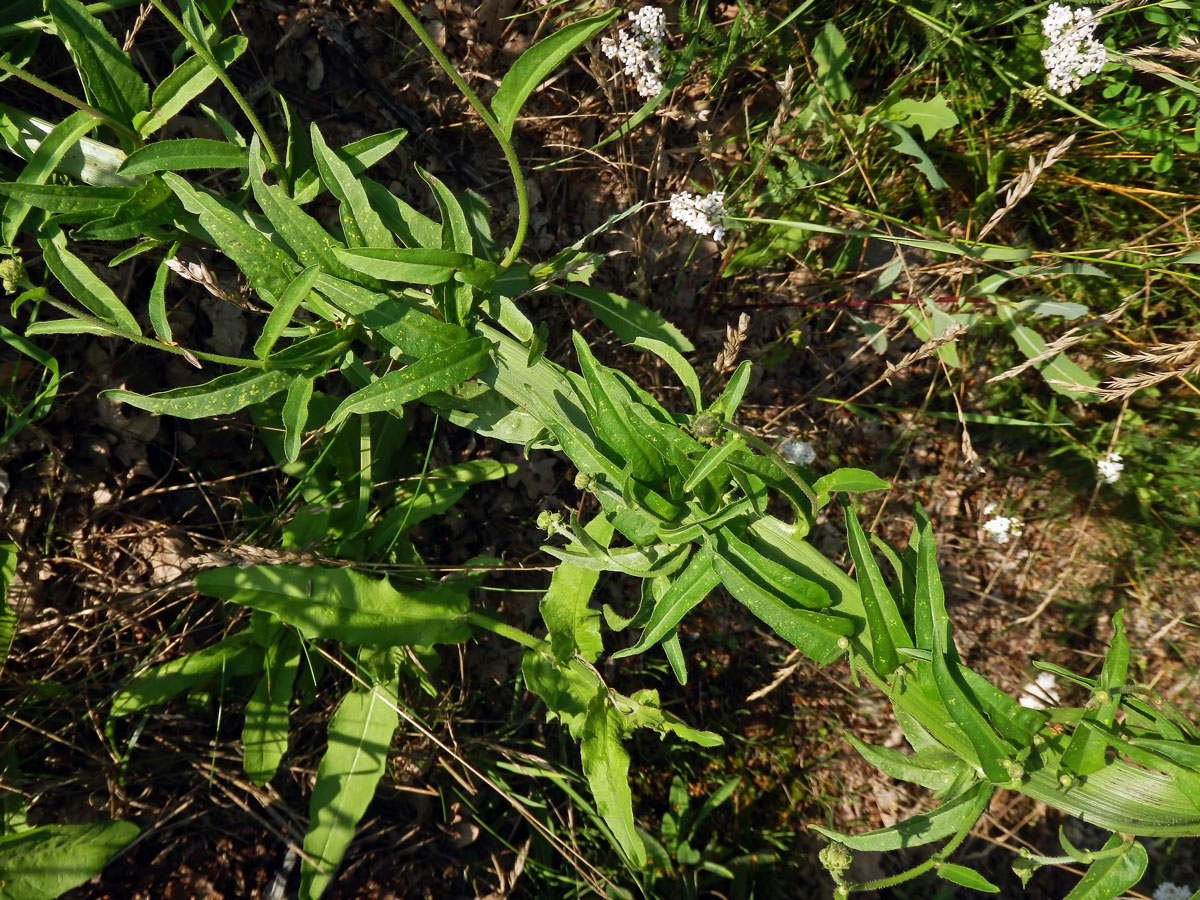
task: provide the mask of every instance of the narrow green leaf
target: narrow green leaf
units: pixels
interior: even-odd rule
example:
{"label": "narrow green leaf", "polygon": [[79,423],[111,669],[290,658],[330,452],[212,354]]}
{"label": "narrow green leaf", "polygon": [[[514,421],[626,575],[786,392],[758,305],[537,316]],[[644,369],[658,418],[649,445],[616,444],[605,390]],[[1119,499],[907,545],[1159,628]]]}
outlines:
{"label": "narrow green leaf", "polygon": [[397,197],[381,184],[362,176],[359,181],[371,208],[392,236],[404,246],[411,248],[436,248],[440,246],[441,227],[439,223],[420,212],[406,202]]}
{"label": "narrow green leaf", "polygon": [[827,590],[816,582],[794,571],[784,564],[766,555],[750,543],[738,537],[729,529],[722,529],[720,533],[720,546],[731,561],[736,563],[753,580],[793,605],[816,611],[829,607],[832,601]]}
{"label": "narrow green leaf", "polygon": [[[1098,723],[1107,728],[1112,726],[1119,701],[1118,689],[1124,686],[1129,660],[1129,645],[1123,629],[1124,610],[1118,610],[1112,617],[1114,636],[1107,652],[1100,676],[1093,691],[1094,707],[1084,710],[1083,721]],[[1086,776],[1100,770],[1105,764],[1105,741],[1100,735],[1089,729],[1080,727],[1075,730],[1060,762],[1062,769],[1073,774]]]}
{"label": "narrow green leaf", "polygon": [[314,286],[321,271],[319,265],[310,265],[291,282],[279,298],[263,326],[263,330],[253,347],[254,355],[260,359],[266,359],[270,354],[276,342],[291,322],[292,317]]}
{"label": "narrow green leaf", "polygon": [[362,414],[389,409],[398,410],[403,404],[437,390],[443,390],[455,386],[479,373],[490,361],[490,344],[483,338],[473,338],[425,357],[403,369],[391,372],[346,398],[334,411],[326,427],[331,430],[351,414]]}
{"label": "narrow green leaf", "polygon": [[[99,123],[93,116],[81,110],[71,114],[55,125],[41,141],[13,185],[42,185],[58,165],[68,151],[76,145],[83,136],[95,128]],[[11,247],[32,204],[11,193],[0,218],[0,236],[4,244]]]}
{"label": "narrow green leaf", "polygon": [[[603,650],[599,625],[600,613],[588,605],[598,579],[599,573],[564,562],[554,570],[549,588],[539,603],[539,610],[547,628],[553,654],[556,660],[561,663],[570,659],[577,653],[589,662],[594,662]],[[611,523],[602,516],[595,516],[584,529],[592,539],[605,546],[609,543],[613,531]]]}
{"label": "narrow green leaf", "polygon": [[662,641],[662,648],[674,675],[679,685],[686,685],[688,680],[685,660],[679,637],[678,628],[672,630]]}
{"label": "narrow green leaf", "polygon": [[381,248],[394,248],[395,243],[390,232],[370,204],[365,190],[347,163],[329,148],[315,123],[311,126],[310,135],[314,154],[322,179],[331,192],[341,201],[343,208],[343,221],[349,220],[353,226],[346,236],[348,244],[354,245],[352,238],[356,235],[362,239],[362,246]]}
{"label": "narrow green leaf", "polygon": [[15,575],[17,562],[17,549],[14,543],[3,541],[0,545],[0,675],[2,675],[15,632],[17,622],[15,609],[8,601],[9,588]]}
{"label": "narrow green leaf", "polygon": [[918,542],[916,549],[917,556],[914,636],[917,648],[931,651],[940,644],[955,659],[948,615],[946,611],[944,593],[936,558],[936,551],[931,524],[922,507],[918,503],[914,510],[915,523],[912,535]]}
{"label": "narrow green leaf", "polygon": [[88,99],[98,108],[132,130],[135,115],[149,107],[149,89],[127,56],[98,19],[78,0],[46,0],[46,9],[54,21],[56,31],[68,48],[84,86]]}
{"label": "narrow green leaf", "polygon": [[795,646],[820,665],[828,664],[846,652],[850,645],[849,636],[853,631],[853,623],[849,620],[796,608],[775,594],[759,586],[723,551],[719,533],[715,537],[713,562],[716,571],[725,586],[734,597],[782,638]]}
{"label": "narrow green leaf", "polygon": [[248,224],[224,203],[208,193],[194,189],[188,182],[175,173],[163,173],[162,178],[179,198],[187,210],[199,215],[201,225],[217,245],[247,277],[254,288],[276,297],[282,294],[300,267],[281,249],[273,244],[260,232]]}
{"label": "narrow green leaf", "polygon": [[816,480],[814,486],[819,498],[826,498],[838,491],[858,493],[880,490],[889,490],[891,485],[873,473],[859,468],[840,468]]}
{"label": "narrow green leaf", "polygon": [[178,250],[177,242],[170,248],[157,268],[154,281],[151,287],[148,304],[148,316],[155,334],[159,339],[168,344],[172,343],[172,330],[167,316],[165,294],[166,284],[171,270],[167,264],[174,257]]}
{"label": "narrow green leaf", "polygon": [[223,141],[198,138],[187,138],[154,142],[131,153],[117,172],[126,176],[149,174],[165,171],[176,171],[198,169],[246,168],[248,164],[248,149]]}
{"label": "narrow green leaf", "polygon": [[396,347],[407,357],[420,358],[460,343],[469,337],[469,332],[462,327],[444,322],[406,302],[321,272],[317,280],[316,289],[333,304]]}
{"label": "narrow green leaf", "polygon": [[[1083,877],[1063,900],[1111,900],[1133,887],[1141,878],[1148,864],[1148,855],[1144,845],[1133,839],[1124,852],[1116,856],[1103,858],[1093,862]],[[1123,839],[1118,835],[1113,835],[1101,849],[1113,849],[1121,845]]]}
{"label": "narrow green leaf", "polygon": [[885,583],[852,505],[845,499],[843,506],[847,528],[848,545],[855,565],[855,572],[863,602],[870,636],[873,669],[880,675],[887,677],[899,666],[896,646],[912,647],[912,642],[894,600]]}
{"label": "narrow green leaf", "polygon": [[136,189],[131,187],[96,187],[87,185],[39,184],[17,182],[0,184],[0,195],[5,195],[29,206],[58,214],[94,214],[128,200],[134,195]]}
{"label": "narrow green leaf", "polygon": [[235,412],[254,403],[260,402],[287,388],[295,374],[280,370],[244,369],[239,371],[220,376],[202,385],[175,389],[150,395],[142,395],[130,391],[117,389],[102,392],[101,396],[119,400],[137,408],[186,419],[198,419]]}
{"label": "narrow green leaf", "polygon": [[[154,90],[149,111],[135,116],[134,123],[139,133],[146,137],[161,129],[190,102],[211,85],[216,78],[216,71],[198,56],[192,55],[171,72]],[[215,59],[226,69],[242,55],[248,46],[247,38],[235,34],[211,48]]]}
{"label": "narrow green leaf", "polygon": [[692,352],[695,348],[681,332],[658,313],[638,303],[617,294],[577,284],[568,283],[552,287],[551,290],[558,290],[584,301],[593,314],[612,330],[623,343],[633,344],[640,338],[645,337],[661,341],[682,353]]}
{"label": "narrow green leaf", "polygon": [[395,249],[363,248],[350,250],[335,249],[333,253],[337,260],[350,269],[383,281],[422,285],[436,285],[450,281],[456,272],[479,272],[494,271],[494,265],[466,254],[437,248]]}
{"label": "narrow green leaf", "polygon": [[288,386],[287,393],[282,413],[282,419],[285,431],[284,438],[284,456],[288,462],[294,462],[298,458],[302,439],[307,421],[309,404],[313,391],[313,378],[298,374]]}
{"label": "narrow green leaf", "polygon": [[730,378],[717,401],[713,405],[713,409],[723,415],[726,421],[732,421],[741,402],[748,385],[752,367],[750,360],[743,360],[738,366]]}
{"label": "narrow green leaf", "polygon": [[294,682],[301,658],[301,645],[294,631],[287,629],[281,631],[265,654],[263,674],[246,706],[242,738],[244,751],[243,768],[252,781],[259,786],[265,785],[273,778],[287,749],[289,729],[289,710]]}
{"label": "narrow green leaf", "polygon": [[612,706],[607,689],[600,687],[589,703],[582,733],[581,748],[582,766],[596,804],[597,809],[623,854],[637,867],[645,865],[645,848],[635,829],[632,810],[632,797],[628,783],[629,757],[621,742],[625,732],[625,724],[622,714]]}
{"label": "narrow green leaf", "polygon": [[329,723],[327,748],[320,762],[309,806],[309,824],[304,841],[304,852],[318,863],[316,867],[306,859],[301,862],[300,900],[315,900],[323,893],[350,844],[357,824],[364,814],[387,767],[391,741],[399,722],[395,685],[377,686],[370,691],[353,690],[344,697]]}
{"label": "narrow green leaf", "polygon": [[700,383],[695,370],[675,347],[663,341],[647,337],[639,337],[633,341],[633,345],[656,355],[670,366],[682,383],[691,401],[694,412],[698,413],[703,410]]}
{"label": "narrow green leaf", "polygon": [[704,480],[721,466],[730,455],[745,446],[744,442],[738,437],[731,436],[721,444],[710,447],[690,474],[684,483],[682,488],[685,493],[692,491]]}
{"label": "narrow green leaf", "polygon": [[935,645],[932,651],[932,666],[933,680],[938,696],[953,720],[968,738],[988,779],[995,783],[1006,783],[1013,780],[1014,774],[1008,766],[1015,762],[1015,753],[1012,747],[998,736],[970,695],[962,688],[957,671],[958,664],[952,660],[948,660],[940,640],[935,632]]}
{"label": "narrow green leaf", "polygon": [[[1095,395],[1088,392],[1072,389],[1071,384],[1094,388],[1100,381],[1072,361],[1065,353],[1060,353],[1035,365],[1049,386],[1057,392],[1074,400],[1085,402],[1095,399]],[[1012,310],[1007,304],[997,304],[994,308],[1020,351],[1029,359],[1045,357],[1047,345],[1040,335],[1032,329],[1018,323]]]}
{"label": "narrow green leaf", "polygon": [[572,332],[572,339],[580,366],[590,392],[593,408],[593,426],[597,436],[613,450],[621,465],[631,464],[633,476],[649,484],[657,483],[665,474],[659,454],[632,428],[626,409],[630,404],[629,398],[608,369],[597,362],[587,343],[578,332]]}
{"label": "narrow green leaf", "polygon": [[151,706],[163,703],[187,690],[209,684],[215,680],[236,676],[254,675],[262,669],[263,649],[254,640],[249,629],[233,634],[204,649],[154,667],[134,676],[129,685],[117,693],[110,708],[110,717],[115,718],[132,714]]}
{"label": "narrow green leaf", "polygon": [[65,239],[60,234],[53,238],[39,240],[47,268],[72,296],[98,318],[131,335],[140,335],[140,329],[135,318],[115,294],[86,264],[67,249]]}
{"label": "narrow green leaf", "polygon": [[936,865],[937,874],[943,879],[950,882],[970,889],[987,893],[998,893],[1001,889],[973,869],[959,865],[945,862],[941,862]]}
{"label": "narrow green leaf", "polygon": [[911,817],[892,826],[858,835],[846,835],[811,824],[811,829],[856,851],[887,851],[924,845],[967,829],[976,821],[994,791],[993,785],[981,782],[952,800],[943,803],[933,811]]}
{"label": "narrow green leaf", "polygon": [[358,644],[386,646],[458,643],[470,638],[471,628],[462,620],[469,608],[465,585],[450,581],[427,587],[397,589],[386,579],[376,579],[353,570],[283,564],[209,569],[197,575],[196,584],[202,592],[274,614],[308,638],[331,638]]}
{"label": "narrow green leaf", "polygon": [[120,820],[110,820],[85,824],[41,826],[0,837],[0,882],[5,900],[52,900],[93,878],[139,834],[140,829],[133,823]]}
{"label": "narrow green leaf", "polygon": [[635,645],[612,654],[614,659],[640,654],[674,631],[677,625],[688,612],[705,599],[721,580],[714,569],[711,549],[707,546],[694,553],[685,569],[674,577],[664,595],[655,605],[649,621]]}
{"label": "narrow green leaf", "polygon": [[603,15],[577,22],[560,29],[527,49],[508,70],[491,102],[491,108],[504,135],[511,138],[513,126],[522,106],[539,84],[543,81],[577,49],[594,36],[620,14],[620,10],[613,10]]}
{"label": "narrow green leaf", "polygon": [[889,748],[875,746],[865,743],[852,734],[847,733],[846,738],[865,760],[890,777],[917,784],[935,793],[943,792],[963,776],[972,773],[972,767],[956,754],[937,745],[920,750],[910,756]]}

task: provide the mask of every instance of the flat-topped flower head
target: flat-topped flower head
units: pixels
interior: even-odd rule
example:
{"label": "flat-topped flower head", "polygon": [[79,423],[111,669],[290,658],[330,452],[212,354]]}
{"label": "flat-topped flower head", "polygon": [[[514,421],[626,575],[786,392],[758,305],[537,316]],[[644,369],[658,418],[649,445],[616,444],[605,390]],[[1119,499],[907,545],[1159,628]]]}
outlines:
{"label": "flat-topped flower head", "polygon": [[1190,887],[1169,882],[1164,882],[1157,887],[1152,896],[1154,900],[1189,900],[1193,895]]}
{"label": "flat-topped flower head", "polygon": [[1064,96],[1079,87],[1083,78],[1101,70],[1107,58],[1104,46],[1094,36],[1095,23],[1092,11],[1087,8],[1073,9],[1065,4],[1051,3],[1042,22],[1042,31],[1049,44],[1041,52],[1047,72],[1047,84],[1050,90]]}
{"label": "flat-topped flower head", "polygon": [[682,222],[698,234],[711,236],[714,241],[721,241],[727,232],[719,220],[728,214],[724,204],[724,192],[716,191],[705,196],[695,195],[685,191],[674,194],[670,199],[669,210],[672,218]]}
{"label": "flat-topped flower head", "polygon": [[[992,539],[1001,544],[1008,544],[1011,539],[1020,537],[1023,532],[1024,525],[1022,520],[1018,517],[1012,516],[994,516],[983,524],[984,529]],[[984,509],[984,515],[991,515],[997,508],[996,503],[989,503]]]}
{"label": "flat-topped flower head", "polygon": [[626,75],[634,79],[637,92],[644,97],[653,97],[662,90],[662,54],[666,35],[664,14],[661,8],[647,5],[637,12],[628,14],[630,21],[628,27],[620,29],[615,40],[607,36],[601,39],[601,48],[607,57],[620,62]]}
{"label": "flat-topped flower head", "polygon": [[1097,461],[1097,475],[1100,481],[1106,484],[1115,484],[1120,478],[1124,467],[1121,454],[1114,452],[1109,452],[1104,457]]}

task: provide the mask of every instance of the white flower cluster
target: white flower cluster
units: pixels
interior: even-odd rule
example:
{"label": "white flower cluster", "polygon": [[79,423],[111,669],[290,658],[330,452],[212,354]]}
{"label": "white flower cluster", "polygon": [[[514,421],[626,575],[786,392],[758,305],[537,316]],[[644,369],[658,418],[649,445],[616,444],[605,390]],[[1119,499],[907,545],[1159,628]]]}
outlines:
{"label": "white flower cluster", "polygon": [[1095,22],[1091,10],[1086,7],[1076,10],[1064,4],[1051,3],[1042,22],[1043,34],[1049,42],[1042,55],[1047,72],[1047,87],[1064,96],[1079,87],[1084,77],[1100,71],[1106,61],[1105,47],[1094,37]]}
{"label": "white flower cluster", "polygon": [[[1013,538],[1020,537],[1023,532],[1024,524],[1019,517],[994,516],[982,526],[997,543],[1006,544]],[[984,510],[984,515],[991,515],[997,508],[995,503],[989,503]]]}
{"label": "white flower cluster", "polygon": [[779,453],[785,460],[794,465],[809,465],[815,460],[816,454],[812,444],[807,441],[789,438],[779,446]]}
{"label": "white flower cluster", "polygon": [[1120,479],[1124,466],[1121,454],[1114,452],[1109,452],[1104,457],[1097,461],[1097,469],[1098,477],[1104,484],[1114,484]]}
{"label": "white flower cluster", "polygon": [[625,74],[636,80],[636,90],[643,97],[653,97],[662,90],[662,53],[666,34],[664,13],[660,7],[646,6],[636,13],[630,12],[630,25],[618,31],[616,40],[610,37],[604,37],[601,42],[601,49],[609,59],[616,59],[622,64]]}
{"label": "white flower cluster", "polygon": [[685,191],[673,194],[669,203],[669,211],[672,218],[682,222],[698,234],[711,236],[714,241],[721,241],[726,233],[726,229],[720,224],[720,219],[728,214],[724,204],[724,192],[717,191],[702,197]]}
{"label": "white flower cluster", "polygon": [[1057,688],[1055,676],[1050,672],[1040,671],[1034,682],[1026,684],[1018,698],[1018,703],[1023,707],[1033,709],[1044,709],[1049,705],[1057,704],[1061,698]]}
{"label": "white flower cluster", "polygon": [[1179,885],[1172,882],[1164,882],[1156,888],[1153,894],[1153,900],[1189,900],[1193,895],[1191,888],[1185,885]]}

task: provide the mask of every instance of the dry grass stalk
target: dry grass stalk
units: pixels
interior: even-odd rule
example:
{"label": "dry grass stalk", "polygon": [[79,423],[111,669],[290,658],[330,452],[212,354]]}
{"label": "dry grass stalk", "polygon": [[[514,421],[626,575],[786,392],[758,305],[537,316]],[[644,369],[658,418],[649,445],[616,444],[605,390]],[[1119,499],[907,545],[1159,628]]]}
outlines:
{"label": "dry grass stalk", "polygon": [[1116,309],[1097,317],[1093,317],[1072,328],[1059,337],[1047,344],[1043,352],[1003,372],[988,379],[987,383],[993,383],[1014,377],[1032,367],[1055,357],[1064,351],[1086,339],[1091,328],[1098,324],[1110,324],[1123,314],[1135,295],[1130,295]]}
{"label": "dry grass stalk", "polygon": [[1165,367],[1159,371],[1141,372],[1131,376],[1111,378],[1099,386],[1093,387],[1070,384],[1069,388],[1093,394],[1106,401],[1121,401],[1144,389],[1175,378],[1185,378],[1192,375],[1200,375],[1200,340],[1164,345],[1157,345],[1134,354],[1110,352],[1108,358],[1121,362],[1145,364]]}
{"label": "dry grass stalk", "polygon": [[726,327],[726,340],[724,346],[713,364],[714,371],[719,374],[723,374],[735,368],[741,348],[746,338],[750,319],[749,314],[741,313],[736,330],[731,325]]}
{"label": "dry grass stalk", "polygon": [[922,344],[918,349],[906,355],[897,364],[889,364],[879,381],[890,379],[895,373],[906,368],[914,363],[930,356],[940,347],[956,340],[966,330],[966,326],[961,323],[954,323]]}
{"label": "dry grass stalk", "polygon": [[1071,133],[1050,150],[1039,163],[1031,156],[1025,171],[1006,188],[1003,205],[994,212],[977,236],[976,240],[981,240],[993,230],[999,223],[1033,188],[1042,172],[1057,162],[1065,154],[1076,138],[1076,133]]}

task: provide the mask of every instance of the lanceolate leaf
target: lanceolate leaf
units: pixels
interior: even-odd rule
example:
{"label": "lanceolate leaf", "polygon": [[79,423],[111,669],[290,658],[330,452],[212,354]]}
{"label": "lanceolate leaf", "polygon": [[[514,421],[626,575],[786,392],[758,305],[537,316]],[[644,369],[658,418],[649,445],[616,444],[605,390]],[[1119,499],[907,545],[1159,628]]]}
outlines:
{"label": "lanceolate leaf", "polygon": [[469,605],[464,586],[451,582],[418,588],[397,589],[386,579],[377,579],[350,569],[282,565],[258,565],[247,568],[226,567],[207,570],[196,575],[196,585],[202,592],[274,614],[310,639],[331,638],[355,644],[387,646],[459,643],[471,637],[471,627],[464,621]]}
{"label": "lanceolate leaf", "polygon": [[554,289],[576,297],[585,302],[593,314],[603,322],[625,343],[635,343],[638,338],[645,337],[659,340],[682,353],[691,352],[694,348],[690,341],[673,325],[656,312],[638,303],[617,294],[592,288],[578,284],[564,284]]}
{"label": "lanceolate leaf", "polygon": [[887,677],[898,667],[899,661],[896,651],[897,646],[912,647],[912,642],[899,611],[873,556],[868,542],[851,504],[847,500],[843,506],[847,527],[848,545],[855,565],[855,572],[862,597],[870,634],[872,662],[877,673]]}
{"label": "lanceolate leaf", "polygon": [[[1135,885],[1141,878],[1148,864],[1148,856],[1145,847],[1139,842],[1133,839],[1124,853],[1094,861],[1078,884],[1074,887],[1064,900],[1111,900]],[[1122,841],[1120,835],[1113,835],[1102,848],[1106,850],[1120,846]]]}
{"label": "lanceolate leaf", "polygon": [[122,175],[141,175],[167,171],[203,169],[245,168],[248,164],[248,149],[223,141],[198,138],[188,138],[154,142],[131,153],[118,171]]}
{"label": "lanceolate leaf", "polygon": [[406,284],[435,285],[450,281],[456,272],[480,271],[495,268],[491,264],[464,253],[436,248],[398,249],[363,248],[352,250],[335,250],[334,255],[338,261],[350,269],[380,280]]}
{"label": "lanceolate leaf", "polygon": [[[66,117],[45,136],[12,187],[16,189],[18,185],[43,185],[65,154],[86,134],[97,126],[97,120],[84,111],[77,111]],[[0,225],[0,235],[5,245],[11,246],[31,206],[35,205],[30,197],[22,198],[18,190],[6,191],[10,197],[4,208]]]}
{"label": "lanceolate leaf", "polygon": [[243,768],[255,784],[264,785],[272,779],[288,746],[289,720],[288,714],[293,685],[301,657],[301,645],[294,631],[287,629],[282,631],[266,652],[263,673],[252,697],[247,703],[242,738],[244,753]]}
{"label": "lanceolate leaf", "polygon": [[140,409],[187,419],[197,419],[235,412],[252,404],[263,401],[286,388],[295,377],[295,373],[279,370],[244,369],[239,371],[220,376],[202,385],[170,390],[151,395],[142,395],[126,390],[116,389],[102,392],[101,396],[120,400]]}
{"label": "lanceolate leaf", "polygon": [[634,646],[613,654],[614,659],[641,653],[674,631],[675,627],[689,611],[702,601],[721,582],[713,567],[711,548],[707,546],[694,553],[686,568],[671,579],[670,585],[660,600],[656,603],[651,617],[638,641]]}
{"label": "lanceolate leaf", "polygon": [[56,30],[70,51],[89,98],[97,107],[128,127],[132,128],[135,114],[149,107],[149,90],[127,56],[100,22],[77,0],[46,0],[46,9],[54,21]]}
{"label": "lanceolate leaf", "polygon": [[582,765],[599,812],[621,851],[637,868],[645,865],[645,848],[635,829],[632,810],[632,797],[628,783],[629,757],[621,742],[626,730],[623,715],[612,706],[607,689],[601,686],[589,703],[581,741]]}
{"label": "lanceolate leaf", "polygon": [[924,845],[960,832],[975,822],[993,792],[993,787],[986,783],[979,783],[958,797],[943,804],[931,812],[917,815],[889,827],[857,835],[846,835],[814,825],[808,827],[856,851],[885,851]]}
{"label": "lanceolate leaf", "polygon": [[112,717],[125,716],[166,701],[187,690],[208,684],[217,679],[235,676],[252,675],[261,670],[264,650],[254,641],[249,629],[233,634],[204,649],[154,667],[135,676],[129,685],[114,697],[110,711]]}
{"label": "lanceolate leaf", "polygon": [[392,737],[398,725],[395,685],[375,686],[371,691],[354,689],[345,696],[329,723],[327,748],[320,762],[309,806],[309,824],[304,843],[305,852],[319,863],[319,869],[306,859],[302,861],[299,897],[303,900],[316,900],[324,891],[351,842],[357,824],[365,812],[386,769]]}
{"label": "lanceolate leaf", "polygon": [[1001,889],[972,869],[964,866],[944,862],[937,865],[936,870],[940,877],[952,883],[966,887],[970,889],[987,893],[998,893]]}
{"label": "lanceolate leaf", "polygon": [[[539,610],[546,625],[555,659],[561,663],[570,659],[577,653],[589,662],[594,662],[603,650],[599,625],[600,613],[588,605],[600,574],[565,562],[555,569],[549,588],[539,603]],[[612,525],[602,516],[596,516],[585,526],[590,537],[606,547],[612,535]]]}
{"label": "lanceolate leaf", "polygon": [[0,837],[0,889],[5,900],[52,900],[93,878],[138,835],[140,829],[133,823],[117,820],[73,825],[47,825]]}
{"label": "lanceolate leaf", "polygon": [[109,287],[81,260],[65,248],[65,240],[60,234],[55,238],[41,240],[45,263],[52,273],[74,298],[96,316],[128,334],[140,336],[140,329],[135,318]]}
{"label": "lanceolate leaf", "polygon": [[[215,80],[217,72],[198,56],[192,54],[162,81],[154,91],[152,97],[152,108],[148,113],[136,116],[134,120],[138,131],[144,136],[148,136],[161,128]],[[225,39],[211,49],[217,62],[227,68],[244,52],[248,45],[247,39],[239,34]]]}
{"label": "lanceolate leaf", "polygon": [[320,269],[318,265],[311,265],[293,280],[279,298],[263,326],[262,332],[252,348],[257,358],[264,359],[268,357],[276,342],[290,323],[293,315],[315,285]]}
{"label": "lanceolate leaf", "polygon": [[351,414],[362,414],[389,409],[398,410],[403,404],[436,390],[443,390],[457,385],[480,372],[489,363],[490,346],[484,338],[474,338],[430,355],[401,370],[391,372],[345,399],[332,414],[326,427],[333,429]]}
{"label": "lanceolate leaf", "polygon": [[348,164],[329,148],[314,122],[311,128],[310,133],[314,155],[323,181],[329,189],[343,204],[343,222],[350,221],[352,226],[346,235],[349,245],[382,248],[394,247],[395,243],[389,231],[368,201],[367,194]]}
{"label": "lanceolate leaf", "polygon": [[491,102],[492,110],[505,136],[511,137],[513,126],[521,108],[535,88],[584,43],[595,35],[621,13],[618,9],[603,15],[568,25],[528,48],[510,68]]}

